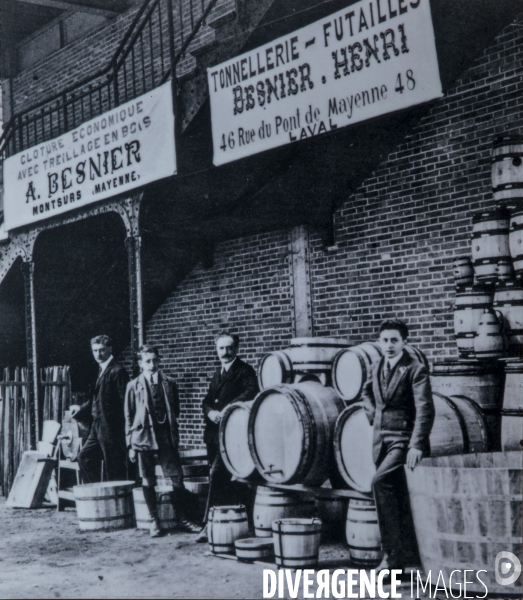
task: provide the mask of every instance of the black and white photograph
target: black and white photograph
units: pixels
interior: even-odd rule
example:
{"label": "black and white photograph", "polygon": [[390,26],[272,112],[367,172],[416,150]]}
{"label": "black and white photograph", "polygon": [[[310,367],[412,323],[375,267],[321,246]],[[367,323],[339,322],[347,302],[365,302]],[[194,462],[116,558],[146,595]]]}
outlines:
{"label": "black and white photograph", "polygon": [[0,0],[0,598],[245,599],[278,598],[523,599],[523,0]]}

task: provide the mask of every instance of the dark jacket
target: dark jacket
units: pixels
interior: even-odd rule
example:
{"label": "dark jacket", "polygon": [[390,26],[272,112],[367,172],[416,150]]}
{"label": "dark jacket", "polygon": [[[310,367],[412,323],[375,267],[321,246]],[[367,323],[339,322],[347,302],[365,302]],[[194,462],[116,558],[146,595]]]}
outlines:
{"label": "dark jacket", "polygon": [[208,392],[205,397],[202,405],[205,421],[204,442],[207,444],[219,444],[218,439],[219,425],[210,421],[207,416],[210,410],[214,410],[221,411],[225,407],[235,401],[246,401],[254,399],[259,390],[256,374],[252,367],[237,357],[228,371],[220,379],[221,367],[217,369],[212,378]]}
{"label": "dark jacket", "polygon": [[[152,400],[149,387],[143,374],[142,374],[128,384],[125,400],[125,420],[126,442],[127,447],[138,451],[149,450],[157,450],[158,446],[155,434],[151,415],[153,411]],[[179,443],[179,437],[177,419],[180,413],[178,392],[175,380],[159,372],[158,382],[163,388],[164,396],[166,400],[167,417],[170,426],[171,438],[174,447],[177,448]]]}
{"label": "dark jacket", "polygon": [[396,441],[400,443],[404,442],[405,447],[419,449],[427,456],[430,452],[429,437],[434,419],[434,408],[428,370],[405,351],[394,368],[388,388],[383,390],[382,373],[386,359],[382,358],[373,368],[371,377],[367,381],[363,389],[362,396],[363,405],[370,423],[374,425],[373,436],[373,460],[377,462],[384,442]]}
{"label": "dark jacket", "polygon": [[92,387],[89,394],[89,400],[82,404],[74,418],[80,421],[89,421],[93,412],[93,405],[96,401],[100,409],[99,418],[102,428],[113,441],[119,440],[124,443],[124,402],[126,389],[129,379],[126,369],[113,358],[107,366],[105,370]]}

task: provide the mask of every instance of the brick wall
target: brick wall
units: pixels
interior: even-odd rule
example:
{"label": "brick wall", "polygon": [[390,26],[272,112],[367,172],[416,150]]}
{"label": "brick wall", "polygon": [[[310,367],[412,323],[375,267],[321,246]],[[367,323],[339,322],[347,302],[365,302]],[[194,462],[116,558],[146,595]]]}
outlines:
{"label": "brick wall", "polygon": [[491,191],[491,156],[493,140],[502,133],[523,133],[523,58],[519,50],[523,43],[522,18],[506,29],[446,95],[434,105],[431,111],[335,215],[335,233],[338,250],[326,256],[321,249],[319,238],[313,241],[311,268],[314,302],[315,335],[342,335],[357,343],[372,338],[380,321],[394,315],[408,320],[412,329],[411,341],[423,349],[430,359],[457,355],[453,334],[453,305],[455,294],[452,265],[455,256],[470,256],[470,238],[473,212],[495,205]]}
{"label": "brick wall", "polygon": [[[182,405],[180,424],[183,444],[189,447],[201,445],[203,427],[201,404],[212,375],[219,364],[214,347],[214,337],[220,330],[229,328],[237,332],[241,337],[240,356],[256,368],[259,360],[265,353],[288,345],[292,335],[292,324],[289,267],[289,234],[284,231],[238,239],[223,244],[216,249],[214,267],[207,269],[197,266],[147,324],[146,342],[159,345],[162,355],[162,368],[176,379],[180,389]],[[125,358],[126,366],[131,366],[128,353]]]}
{"label": "brick wall", "polygon": [[[316,336],[348,337],[353,344],[373,338],[381,320],[394,315],[407,320],[411,326],[411,341],[426,352],[430,360],[456,355],[452,308],[455,292],[451,266],[455,256],[469,255],[473,212],[494,205],[490,189],[492,140],[504,132],[523,132],[523,60],[519,49],[523,42],[522,22],[509,26],[446,96],[435,103],[423,120],[335,214],[336,250],[324,253],[318,234],[311,233],[310,263],[314,330]],[[182,396],[182,443],[188,446],[200,445],[202,425],[200,403],[216,363],[213,348],[212,335],[224,325],[238,330],[244,341],[241,354],[255,367],[263,353],[286,346],[292,334],[288,255],[289,232],[282,231],[234,240],[218,247],[214,269],[195,269],[147,324],[147,340],[164,348],[164,368],[178,379]]]}

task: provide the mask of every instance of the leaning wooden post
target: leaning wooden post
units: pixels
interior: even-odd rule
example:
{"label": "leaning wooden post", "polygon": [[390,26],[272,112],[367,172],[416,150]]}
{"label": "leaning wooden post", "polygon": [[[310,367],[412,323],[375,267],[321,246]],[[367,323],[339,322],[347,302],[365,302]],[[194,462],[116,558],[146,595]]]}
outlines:
{"label": "leaning wooden post", "polygon": [[27,363],[28,377],[28,405],[31,417],[30,418],[31,429],[30,432],[30,445],[31,449],[36,449],[36,441],[40,438],[39,417],[39,390],[36,336],[35,306],[34,287],[34,261],[22,261],[22,271],[24,279],[25,311],[25,324]]}

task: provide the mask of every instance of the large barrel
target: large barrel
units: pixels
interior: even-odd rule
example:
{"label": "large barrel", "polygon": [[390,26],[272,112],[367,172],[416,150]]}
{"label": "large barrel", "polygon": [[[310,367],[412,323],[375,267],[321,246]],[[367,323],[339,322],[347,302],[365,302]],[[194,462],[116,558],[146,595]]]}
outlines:
{"label": "large barrel", "polygon": [[510,220],[509,239],[509,243],[510,253],[512,258],[514,270],[517,276],[521,277],[523,274],[523,208],[520,208],[513,213]]}
{"label": "large barrel", "polygon": [[274,549],[276,566],[286,568],[299,568],[315,567],[318,561],[321,530],[321,521],[315,517],[308,519],[279,519],[273,522],[272,526],[273,532]]}
{"label": "large barrel", "polygon": [[219,433],[219,443],[221,456],[226,467],[236,478],[250,478],[256,471],[254,463],[251,457],[248,442],[248,423],[251,407],[254,401],[246,402],[235,402],[226,407],[220,422]]}
{"label": "large barrel", "polygon": [[501,424],[501,446],[503,450],[523,450],[523,360],[511,361],[507,363],[505,369],[506,375]]}
{"label": "large barrel", "polygon": [[454,330],[459,354],[463,357],[474,357],[474,339],[481,317],[486,309],[492,307],[493,296],[493,292],[482,286],[471,286],[459,291],[456,295],[454,310]]}
{"label": "large barrel", "polygon": [[[177,522],[177,518],[171,500],[172,487],[164,486],[155,486],[158,516],[160,521],[160,529],[167,530],[175,528]],[[139,529],[150,529],[152,522],[152,518],[144,498],[143,488],[139,487],[132,490],[136,520],[136,527]]]}
{"label": "large barrel", "polygon": [[134,526],[134,510],[132,492],[135,483],[131,481],[117,481],[113,482],[104,482],[78,485],[73,487],[79,524],[79,528],[83,530],[116,529],[122,529]]}
{"label": "large barrel", "polygon": [[383,553],[381,549],[381,539],[377,516],[376,508],[373,500],[367,500],[351,499],[348,506],[346,525],[346,537],[352,563],[364,567],[371,568],[376,566],[381,560]]}
{"label": "large barrel", "polygon": [[286,518],[295,518],[310,517],[314,516],[315,510],[315,504],[313,499],[304,494],[296,494],[264,486],[258,486],[253,511],[253,520],[256,537],[272,537],[272,522],[277,519]]}
{"label": "large barrel", "polygon": [[[488,448],[488,436],[484,418],[476,404],[468,398],[456,395],[448,397],[433,391],[435,418],[430,437],[431,456],[438,456],[483,451]],[[346,408],[340,415],[337,421],[334,434],[334,454],[337,471],[349,487],[361,492],[370,492],[372,479],[376,470],[372,456],[373,429],[368,421],[361,404],[355,404]]]}
{"label": "large barrel", "polygon": [[288,354],[284,351],[275,351],[265,355],[261,360],[258,369],[258,382],[261,390],[269,388],[275,385],[293,383],[294,379],[294,372],[292,362]]}
{"label": "large barrel", "polygon": [[499,260],[510,258],[509,243],[509,224],[510,216],[509,212],[503,209],[483,211],[474,215],[473,219],[472,244],[472,259],[477,280],[482,283],[489,284],[495,283],[497,279],[496,267]]}
{"label": "large barrel", "polygon": [[207,527],[208,540],[211,552],[215,553],[232,554],[235,552],[235,540],[249,537],[249,530],[246,510],[244,505],[236,505],[232,506],[215,506],[211,507]]}
{"label": "large barrel", "polygon": [[[363,386],[370,375],[373,364],[380,360],[383,354],[378,343],[374,342],[364,342],[362,344],[345,349],[339,352],[334,359],[332,367],[332,382],[334,387],[342,399],[349,401],[356,401],[359,399]],[[405,349],[414,359],[423,364],[428,368],[428,362],[423,352],[416,348],[410,345],[406,345]]]}
{"label": "large barrel", "polygon": [[332,436],[336,420],[344,405],[332,388],[324,386],[316,382],[310,381],[297,384],[275,386],[259,393],[251,409],[248,426],[249,446],[256,468],[267,481],[274,483],[320,485],[328,478],[330,465]]}
{"label": "large barrel", "polygon": [[523,137],[514,135],[507,135],[499,138],[495,141],[492,156],[492,190],[495,200],[508,208],[521,207],[523,204]]}
{"label": "large barrel", "polygon": [[459,588],[458,598],[463,588],[463,576],[468,578],[467,589],[470,596],[485,595],[485,586],[472,574],[482,570],[480,578],[485,584],[489,594],[497,594],[504,598],[511,594],[521,598],[523,589],[521,576],[513,585],[502,585],[496,581],[495,572],[496,555],[501,551],[508,551],[520,558],[522,543],[521,514],[523,458],[523,452],[500,452],[441,457],[424,459],[414,470],[406,469],[410,501],[422,565],[425,572],[442,573],[444,582]]}

